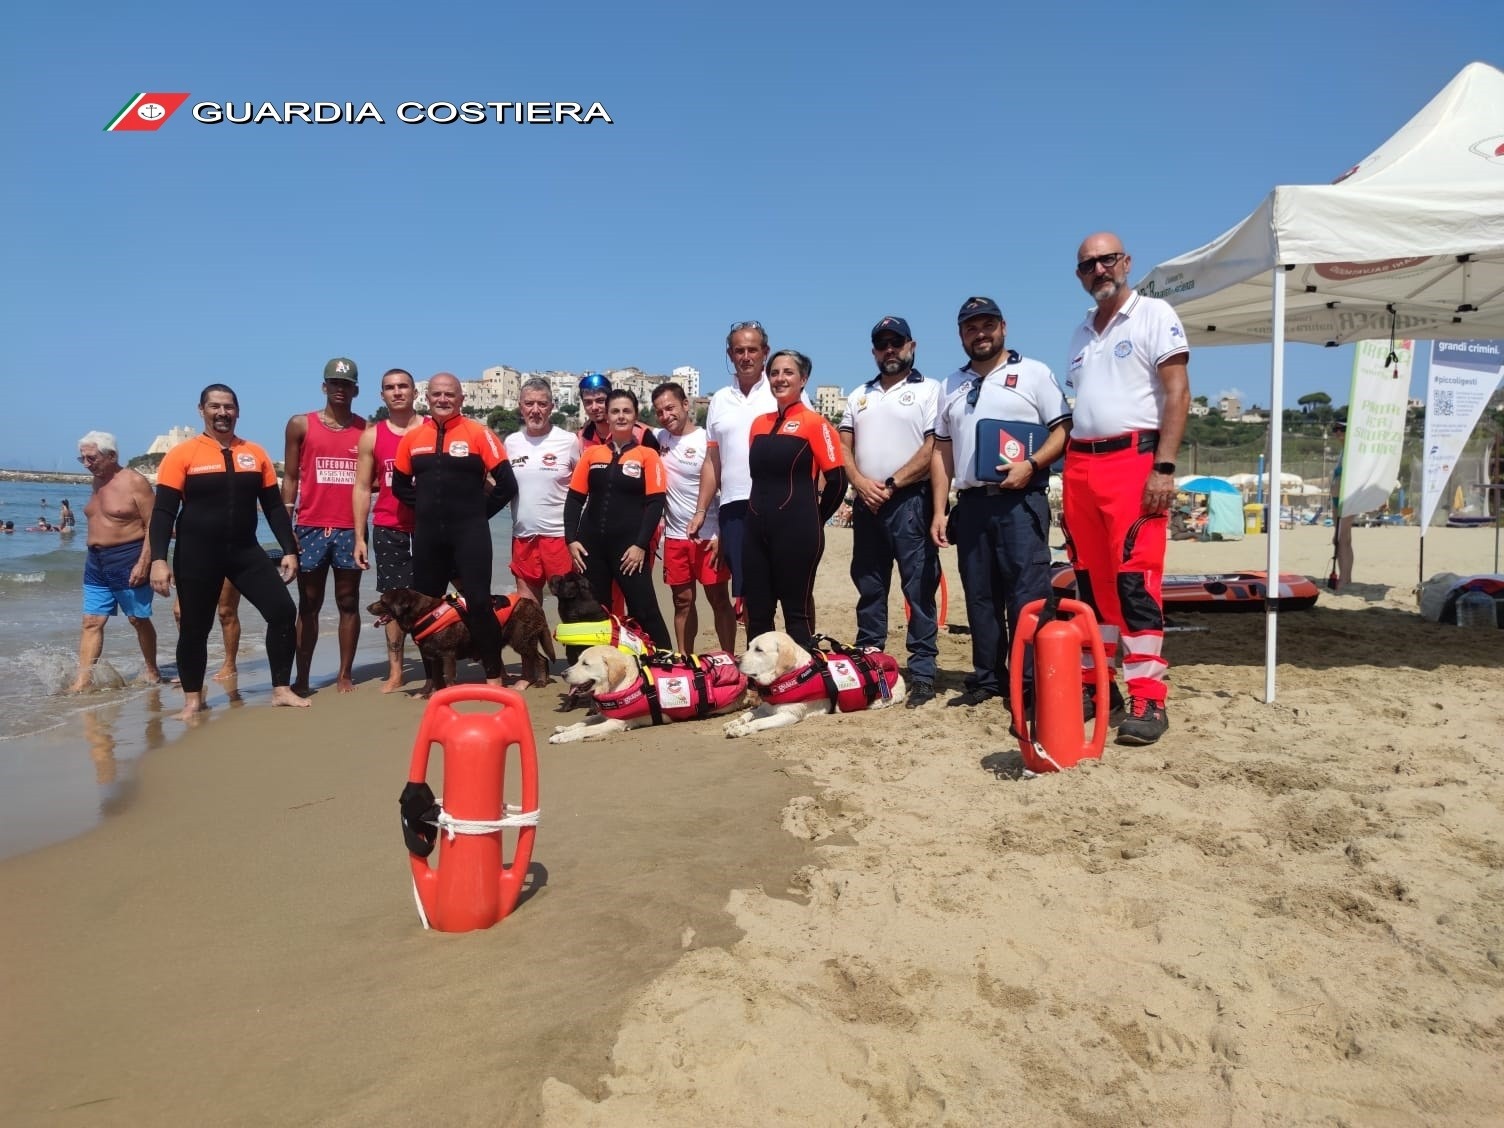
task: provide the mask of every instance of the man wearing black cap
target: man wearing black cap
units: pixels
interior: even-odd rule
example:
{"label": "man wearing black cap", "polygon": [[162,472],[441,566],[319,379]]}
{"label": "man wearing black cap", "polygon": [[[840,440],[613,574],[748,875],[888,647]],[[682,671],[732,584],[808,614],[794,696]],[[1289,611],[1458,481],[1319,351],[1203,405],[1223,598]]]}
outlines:
{"label": "man wearing black cap", "polygon": [[[1009,644],[1024,604],[1047,597],[1050,591],[1049,508],[1046,497],[1050,465],[1062,455],[1071,425],[1071,411],[1049,368],[1006,347],[1006,323],[992,298],[969,297],[958,313],[959,336],[970,362],[948,378],[937,414],[931,476],[934,513],[930,532],[936,545],[948,545],[945,505],[953,479],[959,496],[953,528],[972,639],[973,672],[966,678],[964,691],[948,701],[951,706],[973,706],[1002,695],[1008,682]],[[1025,696],[1032,698],[1032,670],[1024,670]],[[1001,429],[995,434],[981,424],[1001,420]]]}
{"label": "man wearing black cap", "polygon": [[353,498],[359,440],[367,423],[350,407],[358,391],[358,372],[354,361],[336,357],[325,364],[322,387],[327,402],[321,410],[293,415],[286,426],[282,497],[290,513],[296,509],[295,529],[300,548],[295,693],[308,694],[310,667],[319,632],[318,622],[331,566],[334,570],[340,658],[336,684],[340,693],[353,691],[353,665],[360,628],[359,590],[362,572],[355,557]]}
{"label": "man wearing black cap", "polygon": [[870,332],[878,374],[851,393],[839,426],[849,480],[858,497],[852,507],[853,542],[850,573],[858,592],[856,645],[886,648],[889,588],[895,562],[910,611],[906,643],[909,654],[907,708],[916,708],[933,699],[937,651],[936,592],[940,571],[938,549],[929,537],[932,505],[929,482],[939,384],[922,376],[914,366],[916,346],[905,318],[883,317]]}

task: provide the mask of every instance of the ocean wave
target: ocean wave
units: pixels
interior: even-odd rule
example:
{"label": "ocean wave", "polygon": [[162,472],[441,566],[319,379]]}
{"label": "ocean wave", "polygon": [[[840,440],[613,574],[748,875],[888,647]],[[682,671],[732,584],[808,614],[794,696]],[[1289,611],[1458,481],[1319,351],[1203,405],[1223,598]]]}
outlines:
{"label": "ocean wave", "polygon": [[36,572],[0,572],[0,583],[30,584],[43,583],[46,579],[47,573],[43,571]]}

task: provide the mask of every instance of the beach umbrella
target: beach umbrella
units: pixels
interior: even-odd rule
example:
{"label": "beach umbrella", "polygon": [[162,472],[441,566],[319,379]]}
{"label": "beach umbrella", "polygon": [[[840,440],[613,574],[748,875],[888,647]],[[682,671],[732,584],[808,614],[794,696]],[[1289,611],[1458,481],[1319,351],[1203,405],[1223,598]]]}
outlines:
{"label": "beach umbrella", "polygon": [[1231,481],[1217,477],[1205,476],[1188,478],[1177,484],[1177,489],[1183,492],[1194,494],[1209,494],[1213,493],[1236,494],[1240,492],[1237,486]]}

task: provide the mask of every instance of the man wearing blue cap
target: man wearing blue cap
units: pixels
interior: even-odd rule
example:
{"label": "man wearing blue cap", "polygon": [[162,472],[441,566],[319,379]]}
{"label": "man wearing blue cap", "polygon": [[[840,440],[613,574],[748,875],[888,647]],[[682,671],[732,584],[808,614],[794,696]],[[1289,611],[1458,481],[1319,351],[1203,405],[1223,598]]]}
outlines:
{"label": "man wearing blue cap", "polygon": [[838,430],[844,450],[848,478],[857,495],[851,511],[853,535],[851,575],[858,592],[856,645],[886,648],[889,590],[895,562],[910,612],[906,642],[909,656],[906,707],[918,708],[934,698],[937,649],[936,591],[940,573],[938,550],[930,538],[932,502],[929,480],[939,386],[914,368],[916,346],[905,318],[886,316],[871,329],[871,343],[879,374],[850,393]]}

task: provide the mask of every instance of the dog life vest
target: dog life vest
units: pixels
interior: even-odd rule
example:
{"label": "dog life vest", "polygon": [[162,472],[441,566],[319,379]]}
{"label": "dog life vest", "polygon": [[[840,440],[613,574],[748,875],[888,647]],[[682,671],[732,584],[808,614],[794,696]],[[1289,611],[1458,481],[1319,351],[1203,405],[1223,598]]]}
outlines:
{"label": "dog life vest", "polygon": [[611,693],[594,695],[595,704],[605,717],[627,721],[650,713],[655,726],[667,720],[678,721],[704,718],[731,705],[744,693],[747,683],[733,656],[723,651],[715,651],[702,655],[659,654],[642,660],[639,677],[624,689]]}
{"label": "dog life vest", "polygon": [[834,644],[830,653],[818,650],[811,655],[811,660],[760,691],[767,702],[774,704],[798,703],[824,698],[842,713],[864,710],[878,698],[888,699],[899,677],[898,664],[894,658],[878,648],[847,649]]}
{"label": "dog life vest", "polygon": [[633,621],[624,622],[615,615],[601,620],[558,624],[553,635],[561,645],[568,646],[588,647],[594,645],[608,645],[639,657],[652,654],[655,648],[648,636]]}
{"label": "dog life vest", "polygon": [[[414,642],[418,642],[453,625],[466,607],[463,597],[447,594],[443,601],[414,623],[411,634]],[[500,627],[504,629],[516,606],[516,601],[506,596],[492,596],[494,612]]]}

